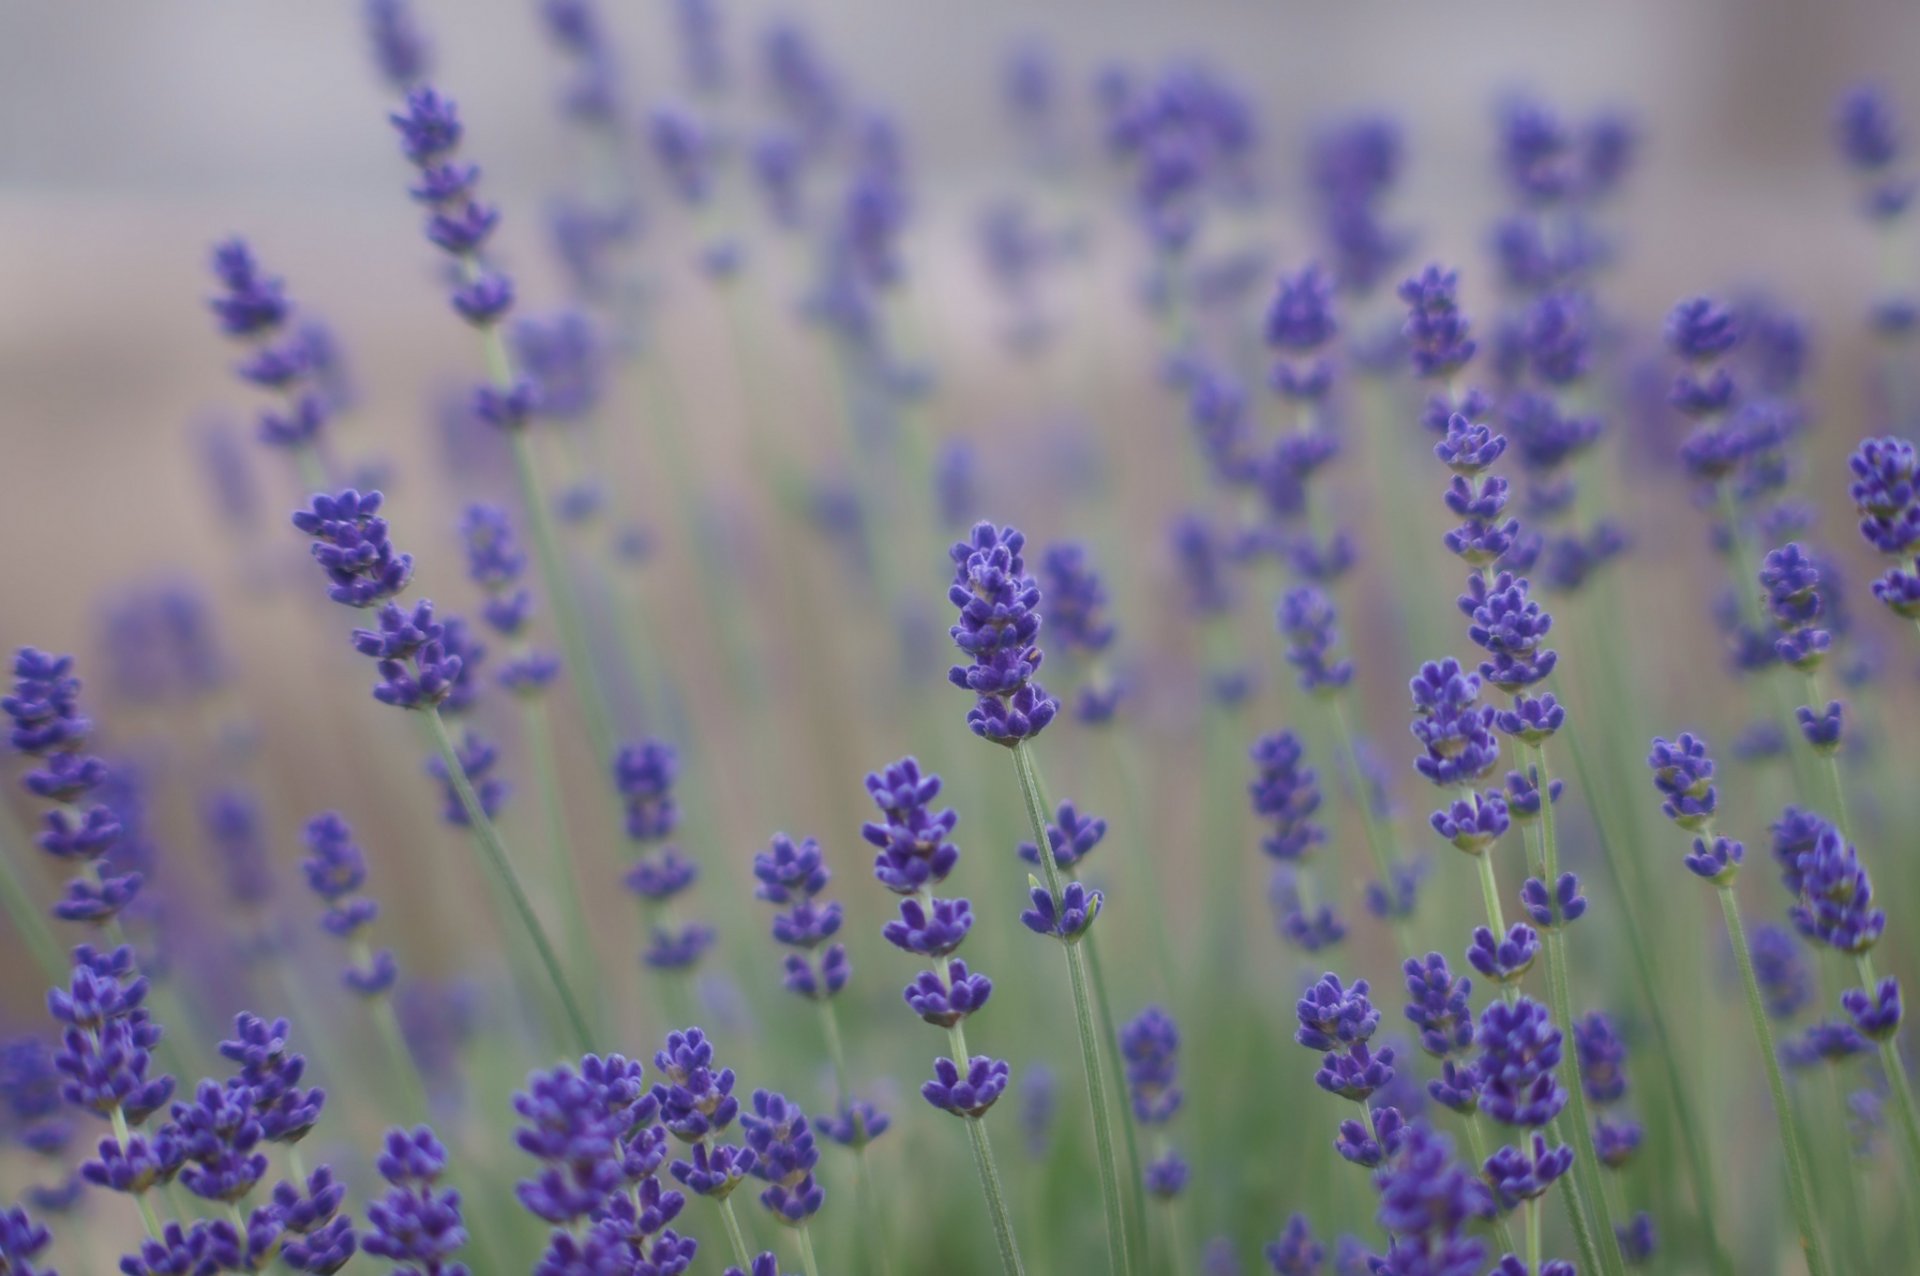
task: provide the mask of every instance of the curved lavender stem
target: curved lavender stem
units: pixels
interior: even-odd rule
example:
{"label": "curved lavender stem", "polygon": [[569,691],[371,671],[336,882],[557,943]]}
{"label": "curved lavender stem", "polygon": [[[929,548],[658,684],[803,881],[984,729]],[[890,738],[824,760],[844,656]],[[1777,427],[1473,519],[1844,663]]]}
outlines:
{"label": "curved lavender stem", "polygon": [[1820,1238],[1799,1137],[1788,1097],[1771,1028],[1755,974],[1738,903],[1730,883],[1720,883],[1717,889],[1729,937],[1742,977],[1748,1006],[1762,1053],[1786,1158],[1791,1198],[1801,1247],[1811,1276],[1828,1276],[1829,1270]]}
{"label": "curved lavender stem", "polygon": [[[1612,1276],[1621,1276],[1623,1264],[1600,1178],[1598,1161],[1583,1085],[1568,1086],[1575,1151],[1573,1172],[1566,1196],[1584,1261],[1592,1268],[1597,1248],[1600,1269]],[[1530,749],[1542,796],[1539,826],[1544,882],[1559,881],[1555,808],[1544,740]],[[1545,928],[1550,1003],[1556,1020],[1570,1035],[1574,1024],[1563,927],[1551,926]]]}
{"label": "curved lavender stem", "polygon": [[[1689,1103],[1673,1044],[1675,1037],[1668,1026],[1664,1000],[1659,995],[1636,902],[1645,897],[1644,880],[1635,875],[1635,887],[1630,893],[1622,866],[1633,862],[1617,852],[1618,841],[1608,832],[1609,808],[1605,802],[1590,802],[1596,835],[1615,895],[1627,904],[1620,912],[1644,1006],[1658,1043],[1657,1051],[1666,1075],[1673,1113],[1680,1127],[1710,1257],[1719,1276],[1734,1276],[1731,1260],[1718,1235],[1715,1180],[1694,1110]],[[1596,792],[1576,733],[1568,733],[1569,754],[1582,792],[1590,795]]]}
{"label": "curved lavender stem", "polygon": [[594,1053],[596,1049],[588,1021],[574,995],[557,954],[527,894],[500,835],[476,795],[437,706],[423,711],[455,792],[489,864],[506,893],[515,914],[533,942],[540,961],[558,997],[579,1053]]}
{"label": "curved lavender stem", "polygon": [[[1117,1272],[1130,1276],[1133,1268],[1128,1225],[1121,1202],[1110,1106],[1094,1025],[1085,956],[1074,942],[1065,946],[1084,1070],[1088,1081],[1111,1260]],[[1054,857],[1045,850],[1050,844],[1041,781],[1027,741],[1022,739],[1010,746],[1025,805],[1049,891],[1056,900],[1061,897],[1062,885]]]}

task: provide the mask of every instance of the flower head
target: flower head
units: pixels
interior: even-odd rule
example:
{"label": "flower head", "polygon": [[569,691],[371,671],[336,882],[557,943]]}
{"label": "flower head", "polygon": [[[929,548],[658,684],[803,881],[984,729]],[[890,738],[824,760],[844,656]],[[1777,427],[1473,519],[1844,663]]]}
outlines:
{"label": "flower head", "polygon": [[1037,582],[1025,572],[1023,535],[1011,527],[997,529],[985,522],[976,525],[969,540],[956,543],[949,552],[957,570],[948,596],[961,613],[950,633],[955,643],[971,660],[971,665],[954,667],[948,672],[951,683],[976,694],[976,706],[968,715],[969,726],[984,738],[1010,746],[1041,731],[1057,712],[1057,703],[1033,680],[1043,658],[1036,642],[1041,622],[1039,606],[1042,597]]}

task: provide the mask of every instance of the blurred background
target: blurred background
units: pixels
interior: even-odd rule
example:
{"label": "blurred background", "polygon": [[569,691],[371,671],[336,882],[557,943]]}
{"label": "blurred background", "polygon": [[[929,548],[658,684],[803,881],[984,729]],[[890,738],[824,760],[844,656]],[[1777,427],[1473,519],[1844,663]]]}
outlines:
{"label": "blurred background", "polygon": [[[591,423],[549,429],[539,445],[568,541],[617,733],[673,739],[686,760],[684,846],[704,868],[693,911],[720,926],[719,950],[688,1003],[733,1050],[751,1084],[816,1085],[823,1066],[779,978],[748,861],[776,829],[822,838],[851,918],[856,1069],[905,1110],[938,1039],[897,1004],[911,964],[876,938],[893,904],[866,873],[864,773],[910,752],[949,775],[982,955],[1005,987],[975,1044],[1074,1081],[1072,1043],[1029,1030],[1065,998],[1015,919],[1025,888],[1012,768],[964,730],[965,698],[946,685],[946,541],[977,516],[1089,541],[1110,570],[1123,666],[1140,687],[1138,723],[1118,749],[1062,724],[1046,751],[1052,789],[1103,812],[1155,867],[1118,925],[1153,901],[1185,966],[1158,971],[1143,941],[1114,957],[1127,1013],[1154,997],[1180,1011],[1209,1003],[1207,856],[1226,854],[1250,1013],[1204,1031],[1198,1066],[1253,1085],[1271,1057],[1306,1076],[1285,1026],[1301,978],[1320,968],[1275,940],[1245,795],[1247,744],[1304,713],[1272,631],[1273,580],[1248,578],[1235,616],[1203,633],[1188,616],[1166,525],[1197,497],[1186,404],[1161,378],[1168,349],[1149,298],[1154,264],[1101,149],[1095,83],[1104,68],[1204,64],[1253,104],[1252,199],[1208,228],[1207,250],[1257,277],[1237,324],[1251,335],[1274,276],[1317,255],[1304,157],[1319,128],[1360,110],[1398,120],[1405,148],[1391,219],[1412,238],[1401,265],[1457,264],[1470,311],[1496,299],[1487,228],[1504,206],[1493,122],[1503,94],[1530,91],[1573,116],[1618,109],[1636,125],[1636,160],[1605,221],[1616,250],[1602,285],[1619,352],[1605,466],[1634,546],[1624,578],[1574,607],[1571,700],[1616,714],[1601,792],[1641,808],[1621,817],[1658,871],[1679,876],[1634,748],[1689,725],[1731,738],[1752,715],[1715,653],[1712,602],[1726,583],[1661,421],[1636,418],[1624,390],[1636,359],[1659,361],[1659,321],[1684,294],[1764,295],[1804,319],[1813,349],[1803,490],[1850,581],[1866,647],[1885,652],[1877,768],[1911,741],[1911,659],[1871,598],[1844,491],[1846,450],[1882,425],[1868,312],[1884,263],[1831,141],[1834,100],[1847,85],[1920,66],[1920,10],[1906,3],[1318,4],[1198,3],[726,4],[719,33],[736,91],[708,102],[689,84],[673,5],[608,5],[607,34],[631,113],[688,103],[719,138],[722,194],[703,212],[676,200],[639,127],[610,160],[559,109],[571,70],[527,0],[423,0],[435,84],[456,99],[503,225],[494,243],[529,316],[575,299],[547,233],[556,198],[609,180],[638,199],[644,293]],[[287,459],[250,442],[254,395],[208,313],[211,246],[238,233],[337,340],[353,388],[335,428],[341,476],[377,481],[425,597],[472,609],[457,520],[468,499],[514,500],[505,447],[459,408],[482,373],[474,334],[448,310],[436,253],[423,240],[358,4],[216,6],[160,0],[131,7],[19,3],[0,10],[0,530],[0,642],[77,652],[104,744],[143,773],[176,930],[229,915],[214,794],[253,793],[274,885],[242,930],[280,943],[179,952],[206,1041],[236,1008],[281,995],[287,972],[333,963],[296,872],[305,818],[338,807],[360,828],[402,968],[482,1019],[513,1041],[471,1085],[496,1111],[530,1060],[539,1008],[513,1003],[483,890],[410,734],[364,692],[370,677],[285,516],[306,494]],[[746,142],[772,109],[759,80],[765,32],[799,18],[853,109],[896,125],[913,191],[888,326],[901,391],[881,422],[802,312],[814,278],[807,237],[772,228],[743,169]],[[1357,708],[1411,846],[1426,834],[1402,691],[1418,660],[1461,650],[1436,466],[1405,397],[1380,410],[1328,481],[1363,564],[1345,624],[1361,672]],[[575,698],[554,701],[592,939],[624,1050],[649,1055],[671,1008],[635,960],[640,928],[613,880],[628,856]],[[160,589],[192,592],[224,666],[211,693],[147,681],[138,656],[161,642],[136,614]],[[1010,197],[1036,205],[1074,246],[1032,295],[1011,300],[983,258],[982,213]],[[1199,1211],[1198,1234],[1275,1227],[1318,1172],[1256,1148]],[[1006,97],[1010,56],[1040,48],[1057,74],[1057,135],[1036,153]],[[523,845],[542,840],[524,740],[508,703],[481,709],[513,790],[502,824]],[[1223,643],[1243,654],[1258,688],[1232,725],[1213,730],[1204,692]],[[37,1028],[43,987],[10,935],[0,1023]],[[1304,1135],[1286,1098],[1254,1122],[1280,1146],[1323,1150],[1325,1115],[1303,1083]],[[1784,766],[1738,769],[1751,837],[1793,792]],[[1038,1195],[1019,1206],[1042,1251],[1100,1243],[1086,1200],[1049,1232]],[[964,1173],[957,1138],[916,1110],[887,1156],[940,1155]],[[1355,821],[1336,820],[1333,880],[1354,911],[1366,873]],[[243,439],[244,499],[209,474],[209,438]],[[1624,962],[1598,951],[1582,978],[1593,999],[1629,1000]],[[1352,967],[1395,985],[1387,936],[1357,925]],[[1760,1090],[1716,1094],[1710,1121],[1730,1141]],[[1078,1098],[1063,1104],[1064,1182],[1084,1167]],[[307,1009],[322,1025],[351,1019],[330,978],[314,979]],[[1439,858],[1440,897],[1471,915],[1472,874]],[[1387,290],[1355,306],[1353,328],[1392,326],[1399,309]],[[1225,1097],[1197,1104],[1195,1143],[1235,1122]],[[516,1155],[481,1122],[464,1142],[473,1158]],[[1570,861],[1591,866],[1591,828],[1570,813]],[[703,269],[721,243],[745,261],[730,284]],[[963,1233],[977,1205],[969,1185],[942,1209]],[[1671,1179],[1671,1132],[1655,1130],[1656,1184]],[[1911,903],[1916,874],[1900,866],[1888,894]],[[1706,1015],[1712,984],[1673,993]],[[1700,1042],[1682,1072],[1704,1075],[1713,1052]],[[1901,828],[1869,795],[1866,820]]]}

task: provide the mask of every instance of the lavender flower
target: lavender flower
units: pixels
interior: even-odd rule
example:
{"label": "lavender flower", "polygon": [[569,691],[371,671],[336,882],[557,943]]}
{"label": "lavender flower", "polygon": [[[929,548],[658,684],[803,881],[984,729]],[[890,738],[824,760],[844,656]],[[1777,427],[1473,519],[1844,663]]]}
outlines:
{"label": "lavender flower", "polygon": [[387,1132],[384,1152],[376,1159],[376,1168],[390,1186],[383,1196],[369,1203],[366,1212],[369,1228],[361,1244],[368,1254],[411,1266],[423,1276],[468,1276],[468,1268],[454,1258],[468,1240],[461,1212],[461,1194],[455,1189],[439,1189],[436,1185],[446,1166],[446,1152],[429,1127],[422,1125],[410,1132],[396,1128]]}
{"label": "lavender flower", "polygon": [[713,929],[702,923],[677,923],[672,916],[673,901],[695,882],[697,868],[666,843],[678,825],[678,807],[674,792],[679,767],[677,750],[663,741],[649,740],[622,748],[613,761],[614,784],[625,806],[627,835],[646,850],[623,879],[628,889],[650,904],[654,915],[647,948],[642,952],[643,963],[658,971],[688,970],[697,965],[717,937]]}
{"label": "lavender flower", "polygon": [[552,682],[560,670],[559,658],[532,645],[528,631],[532,610],[532,593],[522,581],[527,561],[514,536],[508,514],[500,507],[475,503],[465,510],[460,530],[467,549],[469,577],[488,594],[480,614],[490,628],[513,646],[497,679],[503,687],[521,694],[537,694]]}
{"label": "lavender flower", "polygon": [[949,554],[957,569],[948,597],[960,611],[960,621],[949,630],[956,645],[972,659],[970,666],[954,666],[948,679],[977,697],[967,722],[977,735],[1009,747],[1039,733],[1055,715],[1057,704],[1034,679],[1043,655],[1035,642],[1041,625],[1039,586],[1026,571],[1022,553],[1025,537],[1011,526],[996,531],[990,523],[976,524],[969,541],[956,542]]}
{"label": "lavender flower", "polygon": [[1279,629],[1290,640],[1286,660],[1298,670],[1300,688],[1310,694],[1327,695],[1337,693],[1351,682],[1354,669],[1351,661],[1328,656],[1337,641],[1337,611],[1331,598],[1318,588],[1302,587],[1288,591],[1283,597],[1278,614]]}
{"label": "lavender flower", "polygon": [[1662,810],[1671,821],[1688,831],[1703,831],[1710,826],[1717,807],[1717,793],[1713,786],[1714,764],[1708,754],[1705,740],[1690,733],[1683,733],[1673,741],[1656,737],[1648,758],[1655,787],[1663,796]]}
{"label": "lavender flower", "polygon": [[1379,1224],[1394,1237],[1390,1270],[1462,1276],[1479,1271],[1486,1254],[1483,1243],[1465,1232],[1470,1220],[1488,1215],[1493,1205],[1486,1187],[1467,1169],[1453,1159],[1449,1140],[1418,1121],[1410,1127],[1401,1153],[1375,1180],[1380,1193]]}
{"label": "lavender flower", "polygon": [[1422,273],[1403,281],[1397,292],[1409,308],[1408,318],[1403,329],[1416,373],[1423,378],[1444,381],[1454,376],[1470,361],[1478,345],[1470,336],[1470,326],[1457,300],[1458,274],[1430,264]]}
{"label": "lavender flower", "polygon": [[367,0],[364,7],[366,28],[376,67],[391,89],[401,92],[409,91],[427,75],[432,51],[419,28],[409,0]]}
{"label": "lavender flower", "polygon": [[1101,663],[1117,632],[1107,613],[1109,598],[1103,582],[1088,560],[1086,549],[1076,542],[1067,542],[1049,546],[1042,558],[1041,569],[1045,584],[1044,595],[1049,601],[1045,615],[1067,650],[1086,664],[1087,679],[1076,696],[1075,713],[1084,724],[1097,725],[1112,721],[1121,690]]}
{"label": "lavender flower", "polygon": [[[513,305],[514,289],[510,279],[486,266],[482,253],[500,218],[497,208],[479,199],[476,190],[480,174],[478,166],[455,159],[463,131],[454,103],[426,85],[409,92],[404,110],[389,117],[400,136],[402,153],[419,171],[419,183],[409,190],[414,200],[429,209],[424,228],[427,239],[460,264],[463,278],[450,297],[454,310],[476,327],[486,328],[498,323]],[[482,390],[475,404],[483,417],[504,428],[523,424],[531,402],[520,386],[508,391]]]}
{"label": "lavender flower", "polygon": [[1448,788],[1472,783],[1493,767],[1500,749],[1492,733],[1495,709],[1478,703],[1480,678],[1464,672],[1453,658],[1424,664],[1410,686],[1416,716],[1411,729],[1424,748],[1424,755],[1415,760],[1416,769],[1437,786]]}
{"label": "lavender flower", "polygon": [[308,330],[291,325],[293,307],[286,297],[282,280],[261,272],[246,241],[233,237],[217,246],[212,255],[212,269],[223,291],[208,302],[225,335],[246,345],[247,353],[236,370],[242,379],[275,395],[275,406],[261,409],[256,418],[257,435],[268,445],[293,451],[313,448],[335,408],[317,370]]}
{"label": "lavender flower", "polygon": [[1317,773],[1313,768],[1301,766],[1305,753],[1296,736],[1285,731],[1262,737],[1250,752],[1255,766],[1255,778],[1249,787],[1254,813],[1270,822],[1272,830],[1262,841],[1262,847],[1271,857],[1283,862],[1299,862],[1326,837],[1324,828],[1312,818],[1322,802]]}
{"label": "lavender flower", "polygon": [[1561,1055],[1562,1036],[1545,1007],[1523,996],[1511,1003],[1494,1000],[1482,1013],[1477,1038],[1480,1047],[1481,1107],[1495,1120],[1508,1125],[1544,1128],[1566,1104],[1567,1093],[1555,1074]]}
{"label": "lavender flower", "polygon": [[818,843],[809,837],[797,845],[784,834],[775,834],[768,851],[756,854],[752,867],[759,882],[756,897],[786,909],[774,916],[772,932],[776,941],[794,950],[784,958],[786,989],[814,1001],[832,997],[843,988],[851,972],[844,944],[829,943],[816,963],[814,952],[841,929],[842,911],[839,902],[815,903],[831,876]]}
{"label": "lavender flower", "polygon": [[1886,913],[1874,905],[1872,884],[1854,849],[1835,827],[1811,813],[1789,806],[1772,828],[1774,856],[1781,869],[1783,884],[1796,901],[1788,912],[1795,929],[1809,941],[1822,943],[1853,956],[1870,951],[1885,929]]}
{"label": "lavender flower", "polygon": [[73,659],[23,647],[15,653],[12,693],[0,697],[0,710],[9,718],[9,742],[16,751],[35,762],[20,779],[23,787],[33,796],[49,803],[36,844],[54,859],[88,866],[68,883],[64,897],[51,911],[62,920],[107,924],[138,896],[144,879],[139,871],[115,872],[108,857],[120,843],[124,826],[109,804],[88,801],[109,779],[105,762],[83,752],[93,725],[79,709],[80,680],[72,675]]}
{"label": "lavender flower", "polygon": [[1363,1103],[1375,1091],[1392,1081],[1395,1052],[1391,1046],[1372,1052],[1367,1044],[1381,1017],[1368,1000],[1368,985],[1364,979],[1344,989],[1336,976],[1328,972],[1297,1003],[1296,1043],[1323,1052],[1321,1067],[1314,1080],[1326,1091]]}
{"label": "lavender flower", "polygon": [[779,1223],[800,1227],[824,1205],[825,1192],[811,1173],[818,1161],[818,1153],[807,1117],[780,1094],[759,1090],[753,1094],[753,1111],[742,1115],[748,1146],[756,1156],[751,1173],[769,1184],[759,1199]]}

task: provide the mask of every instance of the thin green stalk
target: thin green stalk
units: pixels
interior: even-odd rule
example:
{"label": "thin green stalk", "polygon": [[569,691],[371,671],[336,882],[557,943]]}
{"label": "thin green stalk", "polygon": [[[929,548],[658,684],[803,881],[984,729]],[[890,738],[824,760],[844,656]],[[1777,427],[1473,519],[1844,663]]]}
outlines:
{"label": "thin green stalk", "polygon": [[[1600,1269],[1610,1276],[1620,1276],[1624,1268],[1602,1185],[1584,1088],[1577,1084],[1567,1087],[1575,1153],[1572,1192],[1568,1193],[1576,1234],[1589,1267],[1594,1266],[1592,1250],[1597,1248]],[[1571,1038],[1574,1022],[1564,931],[1562,926],[1545,927],[1549,995],[1552,1011],[1563,1032]],[[1542,741],[1529,749],[1543,797],[1539,824],[1544,880],[1550,890],[1559,877],[1555,804],[1551,799],[1551,776],[1545,745]],[[1579,1216],[1582,1205],[1589,1218]]]}
{"label": "thin green stalk", "polygon": [[[1613,812],[1606,802],[1590,802],[1597,838],[1614,893],[1622,903],[1619,920],[1623,923],[1644,1009],[1656,1037],[1654,1052],[1665,1071],[1672,1110],[1679,1126],[1710,1257],[1719,1276],[1735,1276],[1729,1254],[1721,1242],[1717,1228],[1717,1195],[1712,1167],[1692,1104],[1688,1103],[1675,1046],[1676,1037],[1668,1028],[1666,998],[1660,996],[1652,966],[1651,950],[1641,922],[1640,902],[1647,897],[1633,862],[1620,852],[1621,843],[1609,829]],[[1596,791],[1580,745],[1580,734],[1569,732],[1569,752],[1581,791],[1592,796]],[[1634,889],[1628,889],[1627,871],[1634,870]]]}
{"label": "thin green stalk", "polygon": [[[1476,1176],[1484,1178],[1484,1167],[1489,1155],[1481,1124],[1482,1118],[1478,1111],[1464,1116],[1463,1122]],[[1507,1215],[1496,1212],[1493,1223],[1501,1253],[1517,1253]]]}
{"label": "thin green stalk", "polygon": [[1540,1197],[1536,1196],[1528,1200],[1526,1207],[1527,1269],[1529,1273],[1538,1273],[1541,1267],[1542,1247],[1542,1230],[1540,1224]]}
{"label": "thin green stalk", "polygon": [[[964,1116],[960,1118],[967,1127],[978,1175],[987,1201],[1005,1276],[1024,1276],[1024,1271],[1014,1234],[1004,1192],[981,1117]],[[948,1029],[950,1049],[954,1063],[964,1074],[971,1057],[969,1053],[962,1024],[957,1022]],[[935,962],[936,976],[944,982],[945,976],[940,962]]]}
{"label": "thin green stalk", "polygon": [[830,998],[817,1001],[822,1025],[822,1031],[834,1075],[837,1107],[847,1112],[855,1127],[855,1142],[852,1149],[856,1164],[858,1209],[867,1243],[869,1265],[873,1271],[884,1273],[890,1271],[885,1240],[876,1213],[877,1206],[869,1174],[866,1131],[864,1117],[851,1109],[852,1094],[835,1004]]}
{"label": "thin green stalk", "polygon": [[[432,1117],[430,1100],[417,1064],[407,1044],[394,1007],[391,992],[387,991],[369,999],[369,1013],[385,1048],[391,1057],[391,1066],[405,1094],[411,1115],[416,1122],[428,1122]],[[364,964],[356,958],[356,965]]]}
{"label": "thin green stalk", "polygon": [[[1144,1165],[1138,1146],[1136,1124],[1130,1117],[1129,1106],[1123,1092],[1114,1097],[1121,1107],[1120,1125],[1122,1130],[1131,1210],[1128,1221],[1132,1230],[1132,1248],[1144,1258],[1147,1249]],[[1107,1061],[1112,1065],[1116,1079],[1124,1075],[1124,1066],[1119,1053],[1119,1032],[1112,1008],[1095,935],[1090,930],[1083,938],[1093,993],[1107,1048]]]}
{"label": "thin green stalk", "polygon": [[[133,1193],[148,1235],[155,1240],[160,1240],[162,1229],[145,1191],[137,1191]],[[110,1114],[111,1123],[117,1145],[123,1150],[128,1147],[131,1135],[128,1123],[121,1109],[115,1105]]]}
{"label": "thin green stalk", "polygon": [[[608,707],[610,701],[590,654],[583,617],[563,560],[532,447],[524,428],[508,431],[518,485],[534,544],[542,582],[546,588],[568,667],[569,679],[581,708],[599,764],[610,765],[616,742]],[[498,325],[482,328],[482,350],[489,377],[499,390],[511,390],[515,383],[515,369]]]}
{"label": "thin green stalk", "polygon": [[1825,1065],[1821,1068],[1827,1075],[1833,1109],[1824,1122],[1835,1136],[1826,1150],[1831,1154],[1836,1143],[1839,1157],[1839,1181],[1833,1185],[1840,1202],[1841,1224],[1846,1259],[1856,1265],[1856,1270],[1869,1270],[1869,1235],[1863,1224],[1860,1203],[1861,1176],[1856,1172],[1848,1127],[1848,1110],[1837,1066]]}
{"label": "thin green stalk", "polygon": [[730,1197],[720,1197],[717,1202],[735,1259],[743,1271],[751,1270],[752,1256]]}
{"label": "thin green stalk", "polygon": [[[55,982],[62,982],[68,975],[68,963],[41,910],[34,902],[31,891],[20,875],[14,840],[10,836],[6,845],[0,848],[0,892],[8,918],[47,978]],[[9,816],[6,821],[3,832],[10,834],[16,830]]]}
{"label": "thin green stalk", "polygon": [[1164,907],[1157,906],[1161,895],[1158,877],[1149,847],[1150,837],[1140,798],[1143,788],[1135,782],[1132,752],[1122,734],[1109,728],[1102,731],[1120,776],[1128,827],[1120,840],[1127,849],[1132,887],[1141,893],[1155,948],[1157,971],[1162,992],[1169,995],[1177,985],[1178,968],[1167,926]]}
{"label": "thin green stalk", "polygon": [[1719,883],[1717,890],[1730,940],[1741,973],[1749,1009],[1762,1054],[1787,1163],[1790,1195],[1800,1242],[1811,1276],[1828,1276],[1830,1270],[1820,1238],[1800,1142],[1792,1114],[1772,1032],[1754,970],[1738,903],[1730,883]]}
{"label": "thin green stalk", "polygon": [[557,881],[569,939],[573,977],[582,981],[585,999],[596,1017],[604,1013],[593,947],[579,882],[578,863],[566,820],[565,799],[559,777],[551,718],[543,695],[521,696],[524,728],[534,766],[548,839],[549,871]]}
{"label": "thin green stalk", "polygon": [[[1486,846],[1473,856],[1476,861],[1483,902],[1489,926],[1497,939],[1507,934],[1492,857],[1492,846]],[[1502,985],[1503,996],[1511,1003],[1518,998],[1518,988],[1510,982]]]}
{"label": "thin green stalk", "polygon": [[[1878,1042],[1883,1065],[1900,1119],[1898,1123],[1903,1137],[1903,1142],[1915,1180],[1920,1182],[1920,1112],[1916,1111],[1915,1100],[1896,1038],[1889,1036]],[[1870,954],[1863,952],[1856,955],[1856,967],[1864,989],[1871,995],[1878,985]]]}
{"label": "thin green stalk", "polygon": [[528,896],[501,837],[479,801],[437,707],[431,707],[424,711],[452,785],[493,873],[505,891],[512,908],[534,945],[540,960],[560,1002],[580,1054],[594,1051],[594,1040],[588,1021],[575,997],[556,952]]}
{"label": "thin green stalk", "polygon": [[[1397,866],[1393,832],[1390,825],[1383,829],[1373,804],[1360,761],[1355,734],[1342,691],[1326,698],[1340,750],[1345,757],[1355,805],[1360,815],[1365,839],[1384,890],[1391,894],[1394,890],[1394,870]],[[1400,956],[1409,957],[1417,955],[1408,933],[1406,919],[1395,913],[1389,918]]]}
{"label": "thin green stalk", "polygon": [[1168,1216],[1169,1246],[1172,1252],[1171,1265],[1176,1276],[1189,1276],[1193,1269],[1193,1250],[1187,1234],[1184,1205],[1180,1198],[1175,1198],[1167,1203]]}
{"label": "thin green stalk", "polygon": [[814,1253],[807,1224],[802,1221],[795,1230],[796,1241],[800,1254],[804,1276],[820,1276],[818,1263]]}
{"label": "thin green stalk", "polygon": [[[1128,1226],[1122,1205],[1109,1102],[1094,1024],[1084,953],[1076,942],[1064,944],[1093,1119],[1111,1261],[1120,1276],[1131,1276],[1133,1269]],[[1041,781],[1027,740],[1013,744],[1011,751],[1036,845],[1043,848],[1039,856],[1049,891],[1057,902],[1062,896],[1061,876],[1052,856],[1046,852],[1048,821],[1041,794]]]}

